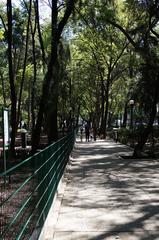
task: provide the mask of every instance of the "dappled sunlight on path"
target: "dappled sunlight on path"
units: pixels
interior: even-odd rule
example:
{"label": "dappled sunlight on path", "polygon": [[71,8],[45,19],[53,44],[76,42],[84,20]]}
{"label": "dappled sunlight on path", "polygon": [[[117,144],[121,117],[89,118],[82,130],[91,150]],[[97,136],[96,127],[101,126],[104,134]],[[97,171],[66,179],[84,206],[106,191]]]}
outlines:
{"label": "dappled sunlight on path", "polygon": [[54,237],[48,239],[61,240],[111,240],[115,239],[132,240],[159,240],[159,161],[147,159],[138,160],[132,159],[122,159],[119,155],[128,155],[132,151],[126,146],[109,141],[98,141],[96,142],[77,142],[73,154],[73,159],[71,163],[69,178],[65,191],[61,206],[59,215],[55,230]]}

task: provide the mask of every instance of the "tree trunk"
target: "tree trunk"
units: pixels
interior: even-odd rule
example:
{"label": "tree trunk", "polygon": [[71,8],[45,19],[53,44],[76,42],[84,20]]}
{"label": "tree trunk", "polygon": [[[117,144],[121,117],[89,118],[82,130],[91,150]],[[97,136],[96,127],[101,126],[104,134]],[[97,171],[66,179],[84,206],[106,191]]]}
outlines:
{"label": "tree trunk", "polygon": [[12,4],[11,0],[7,0],[7,10],[8,28],[7,34],[8,46],[8,54],[9,72],[10,89],[11,101],[11,140],[10,147],[11,155],[14,155],[15,153],[15,146],[16,128],[16,104],[17,102],[15,88],[13,70],[12,53]]}
{"label": "tree trunk", "polygon": [[[74,0],[71,0],[67,1],[66,9],[64,14],[63,17],[59,23],[58,25],[57,23],[57,19],[58,11],[57,0],[52,0],[52,21],[51,25],[52,27],[51,48],[51,54],[47,72],[44,80],[41,99],[40,102],[39,111],[38,113],[36,125],[33,133],[32,142],[32,152],[35,152],[39,145],[40,141],[40,137],[42,124],[43,122],[44,112],[45,112],[48,100],[48,95],[50,87],[51,82],[55,84],[55,90],[56,88],[56,84],[58,88],[58,84],[59,83],[55,83],[53,77],[57,70],[56,68],[57,62],[57,51],[60,37],[64,27],[67,23],[68,19],[72,12],[74,7]],[[52,132],[56,135],[54,136],[56,139],[57,129],[57,109],[56,105],[57,103],[57,99],[55,99],[55,108],[53,114],[53,115],[49,117],[52,119]]]}
{"label": "tree trunk", "polygon": [[108,75],[106,87],[105,98],[105,109],[103,122],[103,126],[101,132],[103,136],[104,140],[106,137],[107,124],[108,116],[109,100],[109,95],[110,79],[111,69],[108,69]]}
{"label": "tree trunk", "polygon": [[107,83],[106,96],[106,100],[105,98],[106,101],[105,110],[104,121],[104,125],[103,132],[104,140],[106,138],[107,124],[108,119],[108,115],[109,101],[109,80]]}
{"label": "tree trunk", "polygon": [[4,106],[6,107],[6,97],[5,90],[5,86],[3,74],[0,70],[0,76],[2,84],[2,93]]}
{"label": "tree trunk", "polygon": [[100,106],[99,95],[97,91],[96,93],[96,98],[95,111],[93,115],[92,125],[93,129],[93,138],[95,142],[96,140],[97,134],[97,130],[99,126],[99,118],[100,114],[99,113]]}
{"label": "tree trunk", "polygon": [[27,32],[25,46],[25,53],[23,67],[22,77],[20,85],[19,95],[18,104],[17,120],[17,126],[18,126],[20,115],[21,107],[22,95],[23,91],[23,87],[25,79],[25,74],[27,62],[28,46],[29,36],[30,22],[31,16],[32,4],[32,0],[29,1],[28,17],[27,28]]}
{"label": "tree trunk", "polygon": [[[57,56],[57,52],[58,42],[59,40],[57,36],[57,13],[58,15],[57,8],[57,0],[56,1],[52,1],[52,30],[51,49],[51,54],[47,72],[45,76],[44,82],[43,85],[42,93],[37,120],[35,128],[33,132],[32,139],[32,150],[34,153],[39,146],[41,130],[42,125],[43,121],[44,113],[45,112],[48,101],[48,97],[50,88],[51,81],[53,84],[54,79],[53,78],[53,73],[56,69]],[[55,132],[57,131],[57,124],[55,119],[54,112],[52,116],[55,125],[52,127],[56,129]],[[56,110],[56,105],[54,110],[55,112]]]}
{"label": "tree trunk", "polygon": [[101,78],[101,119],[100,132],[100,136],[103,132],[104,122],[104,110],[105,102],[104,91],[104,87],[103,78]]}
{"label": "tree trunk", "polygon": [[127,101],[125,104],[124,110],[124,114],[122,127],[126,128],[127,118]]}
{"label": "tree trunk", "polygon": [[37,121],[35,127],[33,131],[32,138],[32,152],[34,153],[37,149],[39,147],[40,139],[41,129],[43,121],[43,115],[46,108],[48,96],[49,88],[50,88],[50,84],[52,77],[52,67],[54,63],[52,60],[56,61],[54,60],[56,59],[50,59],[50,61],[48,67],[47,73],[46,73],[43,85],[42,94],[40,102],[39,110],[37,118]]}
{"label": "tree trunk", "polygon": [[79,104],[77,108],[77,112],[76,121],[76,125],[75,123],[76,130],[78,128],[78,124],[79,120],[80,112],[81,105]]}
{"label": "tree trunk", "polygon": [[31,80],[30,80],[28,88],[28,114],[27,123],[27,127],[30,131],[31,114]]}
{"label": "tree trunk", "polygon": [[58,139],[58,135],[57,120],[58,101],[58,68],[58,64],[57,61],[54,67],[53,76],[53,81],[50,87],[50,95],[49,100],[47,105],[47,109],[48,109],[46,113],[47,119],[47,130],[48,140],[49,144],[50,144]]}
{"label": "tree trunk", "polygon": [[156,81],[156,87],[154,97],[154,99],[151,107],[150,118],[147,126],[143,132],[141,138],[139,140],[137,145],[135,146],[133,155],[134,157],[138,157],[142,156],[143,147],[144,147],[150,134],[152,133],[153,129],[153,125],[156,115],[156,108],[158,100],[159,94],[159,73],[158,75],[158,79]]}
{"label": "tree trunk", "polygon": [[156,108],[154,105],[152,111],[148,125],[144,131],[143,130],[142,136],[138,142],[139,143],[135,146],[133,156],[136,157],[140,157],[142,155],[143,147],[144,147],[146,142],[147,142],[147,140],[153,129],[153,124],[156,114]]}
{"label": "tree trunk", "polygon": [[31,123],[32,135],[35,127],[35,94],[36,88],[37,72],[37,64],[36,60],[35,47],[35,41],[36,25],[36,21],[37,21],[35,18],[34,28],[33,30],[32,22],[30,22],[31,26],[32,43],[33,62],[34,70],[34,76],[31,86],[32,84],[31,93]]}

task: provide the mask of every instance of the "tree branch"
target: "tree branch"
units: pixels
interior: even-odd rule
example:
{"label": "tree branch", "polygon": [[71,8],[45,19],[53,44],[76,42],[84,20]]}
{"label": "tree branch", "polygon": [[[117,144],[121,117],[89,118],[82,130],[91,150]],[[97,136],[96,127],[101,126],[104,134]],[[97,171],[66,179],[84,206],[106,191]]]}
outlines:
{"label": "tree branch", "polygon": [[100,64],[96,55],[92,46],[90,44],[90,47],[94,56],[95,60],[96,61],[98,70],[101,80],[103,80],[103,75],[101,69]]}
{"label": "tree branch", "polygon": [[58,26],[57,36],[58,38],[59,39],[64,28],[70,16],[73,11],[75,3],[75,0],[69,0],[66,7],[66,10],[62,19],[59,23]]}
{"label": "tree branch", "polygon": [[125,49],[126,49],[130,42],[128,42],[122,49],[120,53],[117,57],[115,61],[112,66],[112,71],[123,54]]}
{"label": "tree branch", "polygon": [[63,3],[59,5],[57,9],[60,11],[61,10],[65,7],[65,3],[64,5]]}
{"label": "tree branch", "polygon": [[108,19],[106,19],[107,22],[120,30],[127,38],[131,44],[132,44],[136,51],[141,51],[141,49],[138,45],[127,32],[124,28],[115,22],[112,21]]}
{"label": "tree branch", "polygon": [[39,7],[38,0],[34,0],[34,5],[36,20],[38,32],[39,40],[40,45],[42,54],[43,63],[44,67],[46,63],[46,57],[43,41],[40,27],[39,14]]}
{"label": "tree branch", "polygon": [[[158,38],[159,38],[159,34],[155,31],[154,30],[152,25],[153,25],[151,21],[152,20],[152,16],[150,16],[149,19],[149,27],[151,32]],[[158,21],[157,20],[157,22],[158,22]],[[157,24],[157,23],[156,22],[156,24]]]}

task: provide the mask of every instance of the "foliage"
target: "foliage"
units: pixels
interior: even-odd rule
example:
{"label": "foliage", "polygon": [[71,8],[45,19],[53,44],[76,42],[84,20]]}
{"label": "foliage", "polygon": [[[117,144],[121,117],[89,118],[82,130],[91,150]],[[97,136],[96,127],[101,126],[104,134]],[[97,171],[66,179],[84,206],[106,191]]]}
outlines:
{"label": "foliage", "polygon": [[[50,85],[46,102],[46,107],[45,116],[47,119],[46,112],[51,113],[56,101],[58,106],[57,113],[58,127],[60,128],[64,121],[70,122],[74,118],[78,119],[79,115],[85,120],[90,120],[95,127],[100,129],[105,126],[104,132],[120,118],[123,120],[125,113],[129,119],[130,111],[129,100],[133,98],[135,100],[134,115],[137,119],[147,118],[152,119],[152,107],[159,102],[159,95],[156,91],[158,85],[159,69],[159,29],[158,25],[159,19],[159,8],[158,1],[141,1],[125,0],[111,1],[95,0],[90,1],[86,0],[78,1],[73,10],[73,15],[62,32],[60,26],[61,22],[65,16],[69,1],[57,1],[58,10],[54,17],[57,17],[56,28],[53,28],[50,19],[42,23],[39,28],[36,14],[37,9],[35,4],[31,3],[31,18],[29,19],[29,0],[18,6],[12,6],[12,50],[13,72],[16,96],[16,111],[22,85],[22,99],[19,100],[21,105],[20,118],[17,117],[17,122],[23,119],[32,131],[37,119],[41,97],[46,79],[47,73],[50,73]],[[11,89],[8,79],[9,65],[7,57],[8,55],[7,16],[5,4],[0,4],[0,103],[10,107],[11,101]],[[52,41],[52,36],[56,34],[58,28],[60,36],[57,42],[57,58],[56,66],[51,66],[52,70],[48,72],[50,60],[56,55],[52,56],[52,47],[56,40]],[[123,129],[122,135],[126,138],[127,132]],[[27,37],[28,33],[28,48],[26,49]],[[43,124],[47,129],[47,120]],[[57,89],[55,85],[56,79],[58,83]],[[57,74],[51,75],[53,70]],[[29,28],[26,26],[29,20]],[[58,95],[56,100],[54,95]],[[54,92],[56,88],[57,94]],[[26,69],[24,66],[26,62]]]}

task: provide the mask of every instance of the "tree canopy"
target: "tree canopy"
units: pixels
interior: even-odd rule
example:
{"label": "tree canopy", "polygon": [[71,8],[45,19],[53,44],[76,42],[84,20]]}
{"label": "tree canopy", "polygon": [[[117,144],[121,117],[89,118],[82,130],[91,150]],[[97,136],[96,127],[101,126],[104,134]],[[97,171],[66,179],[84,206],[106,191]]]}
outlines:
{"label": "tree canopy", "polygon": [[139,124],[143,126],[142,137],[135,143],[134,155],[139,155],[153,130],[153,125],[158,120],[159,92],[159,2],[146,0],[139,1],[125,0],[112,1],[94,0],[69,0],[55,1],[21,0],[17,1],[7,0],[0,3],[0,104],[10,108],[11,144],[11,152],[14,153],[16,136],[22,120],[26,122],[29,133],[30,131],[33,153],[38,148],[42,131],[47,134],[49,143],[60,137],[64,127],[68,129],[74,124],[78,125],[78,117],[90,122],[94,132],[102,138],[106,138],[108,132],[114,127],[130,128],[131,122],[131,109],[130,100],[134,99],[133,111],[134,115],[133,124],[135,129]]}

